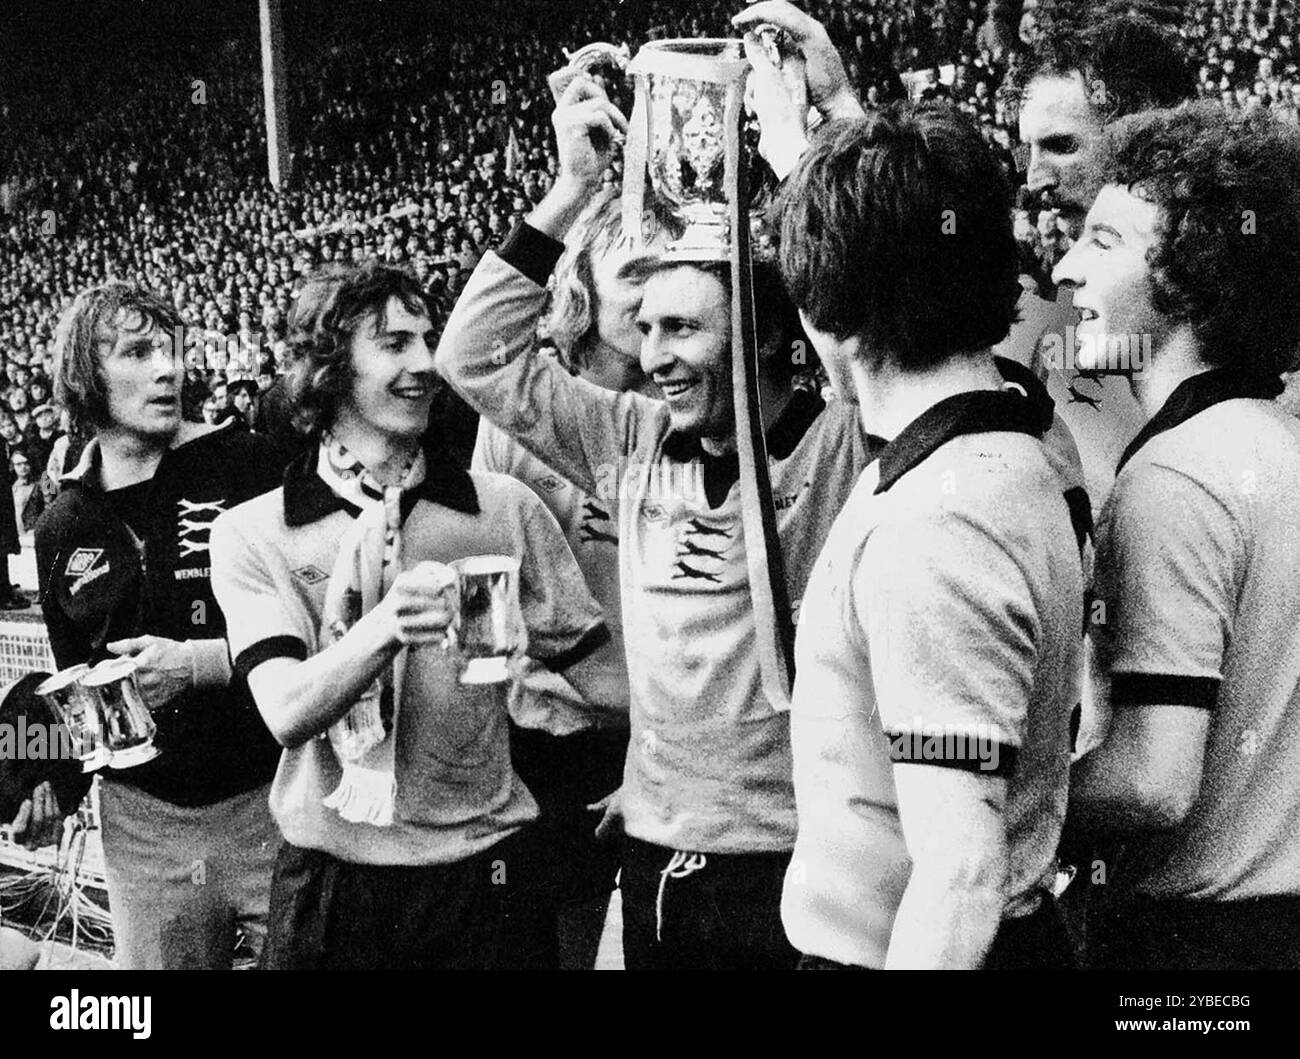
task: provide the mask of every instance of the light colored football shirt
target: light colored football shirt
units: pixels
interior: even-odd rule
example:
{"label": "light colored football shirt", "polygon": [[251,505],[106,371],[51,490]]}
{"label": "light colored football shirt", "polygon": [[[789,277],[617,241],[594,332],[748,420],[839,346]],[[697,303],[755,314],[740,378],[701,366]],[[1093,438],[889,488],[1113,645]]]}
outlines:
{"label": "light colored football shirt", "polygon": [[[897,911],[912,867],[900,823],[894,773],[895,768],[961,767],[1007,778],[1005,822],[1010,867],[1005,889],[1007,917],[1030,912],[1054,877],[1056,850],[1065,813],[1070,755],[1069,720],[1078,699],[1082,649],[1083,575],[1076,535],[1057,469],[1038,435],[1013,431],[967,408],[963,420],[939,416],[945,401],[912,424],[866,469],[830,533],[807,590],[796,645],[797,672],[791,714],[799,832],[783,893],[782,916],[790,941],[804,953],[862,967],[883,968]],[[1019,402],[1023,399],[990,392],[982,397]],[[954,422],[969,432],[952,434]]]}
{"label": "light colored football shirt", "polygon": [[1146,836],[1125,846],[1106,884],[1156,898],[1234,900],[1266,895],[1300,894],[1300,487],[1300,423],[1273,401],[1258,399],[1224,400],[1151,437],[1124,466],[1099,520],[1091,633],[1098,670],[1092,684],[1113,709],[1137,709],[1147,702],[1213,710],[1199,795],[1188,818],[1170,833]]}
{"label": "light colored football shirt", "polygon": [[[429,686],[447,689],[446,696],[413,713],[404,706],[398,727],[398,784],[393,826],[381,827],[349,822],[321,803],[339,783],[341,767],[325,734],[283,753],[270,795],[270,808],[287,842],[357,863],[406,865],[456,862],[479,853],[537,816],[536,803],[510,764],[506,685],[458,685],[449,654],[420,651],[420,679]],[[239,616],[229,622],[228,637],[236,668],[246,675],[271,657],[307,658],[321,649],[319,637],[325,591],[341,541],[354,516],[315,473],[314,462],[294,461],[286,486],[232,509],[214,522],[211,539],[214,590],[225,613]],[[528,655],[562,669],[590,653],[604,636],[602,617],[552,516],[525,486],[503,475],[443,472],[470,489],[431,491],[412,507],[403,526],[401,566],[431,560],[446,563],[473,555],[505,554],[520,558],[520,601],[528,636]]]}
{"label": "light colored football shirt", "polygon": [[[774,711],[761,687],[738,484],[714,507],[705,495],[706,458],[697,445],[671,433],[665,404],[634,393],[611,393],[572,375],[538,350],[534,331],[546,298],[544,285],[554,263],[545,235],[524,227],[510,244],[483,257],[449,318],[437,354],[438,369],[468,402],[583,492],[610,506],[619,542],[620,579],[630,692],[631,740],[622,796],[627,834],[673,849],[726,853],[785,851],[794,845],[795,821],[787,714]],[[790,597],[795,610],[824,537],[867,459],[866,444],[850,404],[796,399],[796,405],[769,432],[770,473]]]}
{"label": "light colored football shirt", "polygon": [[487,420],[480,419],[472,465],[475,470],[505,474],[527,485],[555,516],[583,573],[589,590],[603,609],[611,640],[593,653],[589,666],[599,665],[606,674],[601,686],[617,691],[604,702],[590,702],[558,674],[542,665],[533,664],[523,679],[511,686],[510,712],[517,725],[562,736],[598,726],[626,723],[629,709],[627,671],[623,642],[617,530],[611,505],[598,497],[588,496]]}

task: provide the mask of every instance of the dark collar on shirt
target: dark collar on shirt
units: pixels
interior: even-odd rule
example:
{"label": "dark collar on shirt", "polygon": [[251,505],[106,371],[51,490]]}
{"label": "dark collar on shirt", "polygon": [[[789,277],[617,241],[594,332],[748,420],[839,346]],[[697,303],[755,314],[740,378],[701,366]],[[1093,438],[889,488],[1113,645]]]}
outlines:
{"label": "dark collar on shirt", "polygon": [[[342,509],[355,518],[360,510],[334,493],[316,471],[319,444],[310,444],[290,463],[283,474],[285,523],[291,527],[306,526]],[[447,454],[431,438],[426,437],[424,444],[426,474],[422,484],[402,496],[402,516],[404,520],[417,500],[427,500],[466,514],[475,515],[481,511],[473,482],[467,471],[449,464]]]}
{"label": "dark collar on shirt", "polygon": [[[711,455],[704,450],[698,437],[672,432],[664,441],[663,454],[673,460],[685,463],[698,459],[702,462],[706,497],[710,508],[718,507],[739,477],[739,456],[734,452],[719,456]],[[802,389],[795,391],[786,407],[766,433],[767,455],[778,460],[785,460],[790,456],[825,406],[819,395]]]}
{"label": "dark collar on shirt", "polygon": [[994,357],[995,364],[1005,382],[1009,383],[1023,391],[1039,420],[1043,434],[1050,430],[1054,417],[1054,401],[1050,396],[1046,386],[1030,369],[1011,359],[1000,357]]}
{"label": "dark collar on shirt", "polygon": [[1117,473],[1149,441],[1158,434],[1175,427],[1196,415],[1223,401],[1242,398],[1274,399],[1286,388],[1278,376],[1250,375],[1221,368],[1207,371],[1191,377],[1179,384],[1158,411],[1143,427],[1125,450],[1118,464]]}
{"label": "dark collar on shirt", "polygon": [[999,391],[985,390],[957,394],[941,401],[916,418],[882,449],[879,456],[879,480],[874,493],[883,493],[947,442],[962,435],[991,432],[1016,432],[1041,437],[1045,432],[1041,408],[1021,394],[1003,389]]}

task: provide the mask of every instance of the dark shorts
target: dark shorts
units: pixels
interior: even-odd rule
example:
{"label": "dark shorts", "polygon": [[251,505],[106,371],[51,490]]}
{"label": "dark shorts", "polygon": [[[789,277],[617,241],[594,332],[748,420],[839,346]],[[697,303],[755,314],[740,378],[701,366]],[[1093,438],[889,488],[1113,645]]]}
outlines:
{"label": "dark shorts", "polygon": [[1086,964],[1091,968],[1122,970],[1238,970],[1255,969],[1300,970],[1300,897],[1282,895],[1235,901],[1164,901],[1132,898],[1112,900],[1090,915]]}
{"label": "dark shorts", "polygon": [[563,737],[511,725],[511,753],[513,766],[539,805],[540,817],[534,826],[537,846],[546,856],[548,877],[560,905],[611,894],[620,862],[619,840],[597,841],[594,834],[604,812],[587,810],[587,806],[603,799],[621,785],[629,738],[627,728],[592,729]]}
{"label": "dark shorts", "polygon": [[451,864],[415,866],[366,865],[346,862],[323,852],[282,844],[272,878],[267,941],[263,950],[262,967],[269,969],[469,969],[528,968],[541,965],[539,927],[534,917],[529,867],[535,859],[526,828],[472,858]]}
{"label": "dark shorts", "polygon": [[790,853],[720,854],[690,854],[666,879],[663,873],[675,864],[674,850],[626,837],[620,886],[623,902],[624,963],[628,969],[786,970],[795,968],[799,954],[787,941],[780,917],[780,900]]}

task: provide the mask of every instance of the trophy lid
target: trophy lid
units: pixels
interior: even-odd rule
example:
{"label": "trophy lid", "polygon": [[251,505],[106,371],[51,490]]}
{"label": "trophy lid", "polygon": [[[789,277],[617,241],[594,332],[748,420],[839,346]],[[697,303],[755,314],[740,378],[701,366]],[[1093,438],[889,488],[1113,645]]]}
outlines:
{"label": "trophy lid", "polygon": [[741,40],[733,38],[675,38],[648,42],[639,49],[627,71],[633,75],[648,75],[652,74],[725,84],[744,79],[749,67]]}
{"label": "trophy lid", "polygon": [[43,696],[56,692],[76,683],[86,674],[90,671],[90,666],[83,663],[62,670],[44,680],[35,690],[35,694]]}
{"label": "trophy lid", "polygon": [[104,660],[97,665],[81,680],[84,687],[95,687],[113,683],[133,674],[137,668],[137,664],[132,658],[123,657]]}

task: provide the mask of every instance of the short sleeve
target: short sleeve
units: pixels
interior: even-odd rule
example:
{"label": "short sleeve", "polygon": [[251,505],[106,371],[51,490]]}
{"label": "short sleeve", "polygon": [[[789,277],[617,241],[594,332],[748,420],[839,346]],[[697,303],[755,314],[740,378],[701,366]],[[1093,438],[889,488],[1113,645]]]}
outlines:
{"label": "short sleeve", "polygon": [[1226,647],[1230,640],[1239,571],[1244,564],[1244,541],[1231,509],[1208,488],[1180,470],[1156,464],[1140,464],[1123,473],[1105,507],[1099,527],[1090,623],[1102,671],[1109,676],[1111,705],[1170,704],[1212,708],[1216,702]]}
{"label": "short sleeve", "polygon": [[523,535],[517,554],[521,555],[520,601],[529,642],[528,655],[553,670],[561,671],[581,660],[609,641],[610,635],[604,621],[602,609],[588,590],[585,579],[554,515],[525,487],[519,486],[519,494],[524,512],[519,524]]}
{"label": "short sleeve", "polygon": [[[1005,774],[1013,767],[1017,748],[1023,745],[1041,627],[1029,582],[1014,552],[1018,545],[999,538],[987,517],[946,510],[923,518],[906,519],[877,527],[866,541],[854,572],[853,599],[856,620],[868,651],[875,698],[894,761],[915,760],[906,749],[925,736],[965,737],[969,755],[927,762]],[[992,743],[1002,748],[999,767],[988,770],[986,748]]]}
{"label": "short sleeve", "polygon": [[272,572],[274,557],[269,541],[260,540],[245,523],[247,513],[237,508],[215,519],[210,538],[212,588],[226,620],[227,636],[235,670],[244,678],[262,662],[279,656],[303,661],[308,655],[317,633],[310,615],[301,607],[294,605],[298,597],[287,584],[278,584]]}

